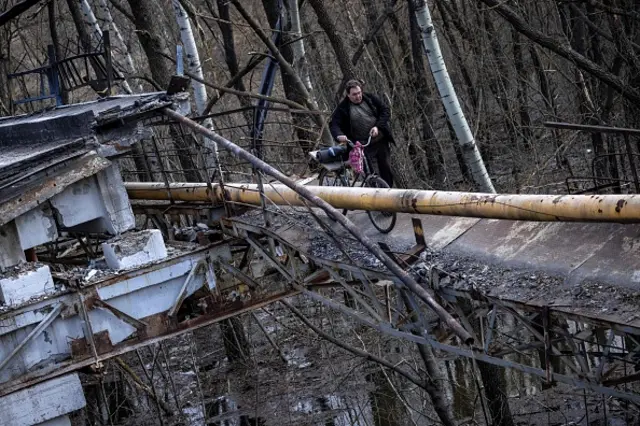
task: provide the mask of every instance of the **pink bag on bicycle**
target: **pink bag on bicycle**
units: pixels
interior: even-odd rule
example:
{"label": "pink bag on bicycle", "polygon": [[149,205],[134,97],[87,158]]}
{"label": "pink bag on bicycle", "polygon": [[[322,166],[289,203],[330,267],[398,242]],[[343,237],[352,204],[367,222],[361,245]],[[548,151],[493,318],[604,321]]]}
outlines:
{"label": "pink bag on bicycle", "polygon": [[359,140],[349,154],[349,162],[352,168],[356,173],[361,174],[363,173],[363,162],[364,150]]}

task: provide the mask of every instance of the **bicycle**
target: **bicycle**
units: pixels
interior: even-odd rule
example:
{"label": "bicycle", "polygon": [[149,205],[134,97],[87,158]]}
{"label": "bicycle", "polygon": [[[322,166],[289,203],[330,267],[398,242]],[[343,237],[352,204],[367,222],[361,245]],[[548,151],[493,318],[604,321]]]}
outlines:
{"label": "bicycle", "polygon": [[[322,168],[319,174],[318,180],[320,186],[366,187],[371,188],[390,188],[388,184],[379,176],[375,172],[371,166],[366,155],[363,155],[363,174],[355,173],[348,163],[341,158],[334,162],[326,163],[319,161],[316,153],[311,153],[313,158],[321,164]],[[367,210],[367,214],[372,223],[377,230],[382,233],[389,233],[395,227],[397,216],[395,212],[384,212]],[[361,146],[364,150],[371,142],[371,135],[366,144]],[[354,149],[355,145],[351,140],[346,140],[350,147]],[[342,213],[346,215],[349,209],[344,209]]]}

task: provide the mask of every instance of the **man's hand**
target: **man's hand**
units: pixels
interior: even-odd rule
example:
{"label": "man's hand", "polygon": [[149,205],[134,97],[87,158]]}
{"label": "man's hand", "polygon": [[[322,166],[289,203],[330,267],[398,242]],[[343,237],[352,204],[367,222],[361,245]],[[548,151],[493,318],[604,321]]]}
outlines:
{"label": "man's hand", "polygon": [[345,135],[341,135],[336,138],[338,141],[338,142],[342,143],[346,143],[348,139]]}
{"label": "man's hand", "polygon": [[378,128],[374,126],[370,131],[370,136],[373,137],[377,137],[379,133],[379,132]]}

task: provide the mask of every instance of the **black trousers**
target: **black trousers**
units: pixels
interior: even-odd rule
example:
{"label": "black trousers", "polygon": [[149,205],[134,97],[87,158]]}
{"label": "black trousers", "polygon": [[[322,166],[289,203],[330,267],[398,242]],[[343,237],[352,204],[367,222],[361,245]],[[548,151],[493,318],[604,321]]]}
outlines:
{"label": "black trousers", "polygon": [[393,175],[390,162],[390,145],[388,141],[382,140],[383,141],[376,142],[365,148],[364,152],[370,165],[376,170],[375,166],[377,162],[377,171],[381,178],[391,187],[393,186]]}

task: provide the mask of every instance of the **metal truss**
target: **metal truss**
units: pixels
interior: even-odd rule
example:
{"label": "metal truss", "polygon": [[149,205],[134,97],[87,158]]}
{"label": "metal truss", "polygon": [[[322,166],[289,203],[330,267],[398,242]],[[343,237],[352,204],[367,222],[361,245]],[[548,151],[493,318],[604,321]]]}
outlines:
{"label": "metal truss", "polygon": [[[433,268],[424,281],[447,309],[474,337],[473,345],[466,345],[449,330],[389,272],[360,267],[349,261],[331,261],[306,253],[271,230],[232,219],[224,222],[228,233],[248,242],[245,255],[250,259],[255,253],[265,261],[292,287],[300,293],[385,334],[422,344],[427,344],[440,351],[477,360],[541,377],[546,387],[561,383],[640,404],[640,394],[636,393],[632,382],[640,380],[640,345],[640,329],[620,322],[559,307],[545,306],[504,298],[491,297],[472,287],[462,289],[449,283],[455,282],[447,272]],[[415,219],[416,245],[408,254],[393,257],[402,266],[408,268],[425,246],[420,221]],[[250,287],[258,287],[257,281],[237,269],[231,274]],[[269,252],[267,240],[274,240],[284,254],[276,257]],[[419,313],[417,321],[406,314],[406,303]],[[339,288],[345,292],[327,292],[326,288]],[[247,265],[251,260],[244,259],[243,264]]]}
{"label": "metal truss", "polygon": [[[85,329],[86,337],[72,343],[72,358],[5,384],[2,394],[102,361],[121,354],[264,306],[287,297],[303,295],[384,334],[420,344],[430,345],[436,350],[473,359],[539,376],[550,386],[562,383],[640,404],[640,394],[634,392],[634,382],[640,379],[636,364],[640,358],[640,328],[559,307],[536,305],[522,301],[487,296],[476,288],[450,284],[456,281],[450,273],[432,268],[424,283],[439,298],[441,303],[474,337],[474,344],[466,345],[416,297],[404,287],[401,280],[386,270],[359,266],[346,253],[341,260],[327,259],[305,250],[271,229],[250,224],[234,218],[220,221],[226,240],[186,256],[196,260],[169,310],[143,318],[134,318],[97,297],[93,286],[77,288],[77,293],[60,298],[60,302],[73,304],[76,298],[83,305],[74,311],[86,314],[85,310],[99,309],[108,311],[124,323],[135,328],[137,333],[119,344],[111,344],[104,335]],[[394,255],[385,245],[380,246],[404,268],[410,268],[425,246],[420,220],[414,220],[416,243],[406,254]],[[189,291],[195,274],[216,281],[214,291]],[[34,333],[44,329],[59,313],[56,308]],[[159,267],[155,265],[132,273],[142,274]],[[333,243],[340,249],[344,248],[339,238],[334,237]],[[231,253],[231,256],[217,255],[217,251]]]}

